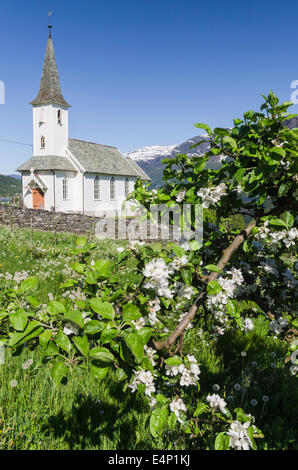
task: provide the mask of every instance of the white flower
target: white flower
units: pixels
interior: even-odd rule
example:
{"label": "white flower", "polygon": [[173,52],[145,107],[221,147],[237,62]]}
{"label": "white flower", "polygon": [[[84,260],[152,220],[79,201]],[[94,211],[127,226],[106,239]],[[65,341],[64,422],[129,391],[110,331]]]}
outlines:
{"label": "white flower", "polygon": [[78,335],[79,333],[79,328],[76,324],[68,322],[68,323],[65,324],[63,331],[66,335],[72,335],[70,334]]}
{"label": "white flower", "polygon": [[227,404],[224,399],[223,399],[217,394],[207,395],[207,400],[212,408],[219,408],[221,412],[225,414],[226,412],[226,408]]}
{"label": "white flower", "polygon": [[133,381],[129,386],[132,390],[132,392],[136,392],[135,391],[140,383],[141,383],[145,384],[146,388],[145,389],[145,393],[148,397],[152,396],[150,395],[155,392],[155,388],[153,375],[152,375],[151,371],[146,371],[142,369],[143,370],[135,371],[135,376]]}
{"label": "white flower", "polygon": [[144,349],[149,358],[152,365],[155,366],[155,364],[154,355],[158,352],[155,349],[151,348],[146,345],[145,344]]}
{"label": "white flower", "polygon": [[228,432],[227,433],[230,437],[230,441],[229,446],[238,450],[249,450],[252,445],[251,441],[248,434],[248,429],[250,425],[250,422],[242,423],[238,421],[234,421],[231,425]]}
{"label": "white flower", "polygon": [[183,201],[185,197],[186,191],[183,190],[179,192],[176,196],[176,198],[177,202],[181,202]]}
{"label": "white flower", "polygon": [[124,251],[126,249],[123,247],[118,247],[117,250],[118,253],[120,253]]}
{"label": "white flower", "polygon": [[252,445],[251,441],[248,434],[248,429],[250,426],[250,422],[242,423],[238,421],[234,421],[231,425],[228,432],[227,433],[230,437],[230,441],[229,446],[238,450],[249,450]]}
{"label": "white flower", "polygon": [[179,270],[186,265],[187,265],[188,261],[187,257],[188,256],[184,255],[182,257],[174,259],[171,264],[171,266],[174,270],[178,271]]}
{"label": "white flower", "polygon": [[187,412],[187,409],[184,403],[181,398],[176,398],[178,399],[174,399],[170,404],[170,410],[176,415],[177,419],[180,423],[183,423],[182,419],[180,417],[180,412]]}
{"label": "white flower", "polygon": [[23,369],[26,370],[33,364],[33,360],[31,359],[29,359],[23,363],[22,366]]}
{"label": "white flower", "polygon": [[136,330],[139,330],[145,326],[146,322],[145,318],[143,317],[142,317],[137,320],[133,320],[132,323],[135,327]]}
{"label": "white flower", "polygon": [[254,325],[253,321],[249,318],[245,318],[242,322],[242,325],[245,333],[249,332],[249,331],[253,330],[254,326]]}
{"label": "white flower", "polygon": [[227,194],[226,189],[227,191],[227,185],[226,187],[225,183],[222,183],[216,187],[212,188],[201,188],[197,193],[198,196],[202,198],[202,204],[203,208],[208,208],[218,202],[221,198],[223,196]]}

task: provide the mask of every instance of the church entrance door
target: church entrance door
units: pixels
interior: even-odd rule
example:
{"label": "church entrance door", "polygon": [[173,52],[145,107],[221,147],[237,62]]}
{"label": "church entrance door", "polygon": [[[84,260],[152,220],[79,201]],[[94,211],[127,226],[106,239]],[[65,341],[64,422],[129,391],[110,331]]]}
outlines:
{"label": "church entrance door", "polygon": [[41,189],[37,188],[32,190],[33,192],[33,209],[44,209],[44,194]]}

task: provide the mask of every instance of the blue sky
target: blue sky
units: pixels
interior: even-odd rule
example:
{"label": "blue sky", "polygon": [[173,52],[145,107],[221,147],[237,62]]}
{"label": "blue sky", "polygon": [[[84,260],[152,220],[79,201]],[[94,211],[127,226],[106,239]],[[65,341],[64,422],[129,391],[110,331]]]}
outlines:
{"label": "blue sky", "polygon": [[[267,0],[244,2],[230,0],[207,2],[195,0],[87,0],[83,2],[74,0],[0,0],[0,80],[6,84],[5,104],[0,106],[0,138],[32,144],[32,111],[29,103],[38,92],[48,33],[48,10],[53,9],[53,40],[64,97],[72,106],[70,113],[70,137],[116,146],[123,153],[143,146],[178,144],[199,133],[192,123],[203,122],[213,126],[231,126],[233,118],[242,116],[245,111],[258,108],[262,100],[261,95],[273,90],[284,100],[291,100],[290,82],[298,79],[298,44],[297,31],[298,3]],[[30,147],[0,143],[0,173],[9,174],[32,155]],[[298,104],[291,110],[298,113]]]}

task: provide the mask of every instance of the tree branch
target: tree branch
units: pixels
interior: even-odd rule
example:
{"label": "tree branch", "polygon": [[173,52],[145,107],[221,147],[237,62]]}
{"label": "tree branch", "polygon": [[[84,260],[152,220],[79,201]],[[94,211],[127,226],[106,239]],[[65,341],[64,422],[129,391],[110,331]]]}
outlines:
{"label": "tree branch", "polygon": [[[170,348],[175,342],[177,338],[183,334],[189,324],[194,318],[197,312],[198,308],[206,294],[206,289],[208,284],[213,281],[218,277],[219,273],[215,272],[211,272],[210,275],[206,276],[202,279],[206,283],[196,300],[188,312],[176,328],[170,335],[166,340],[159,342],[154,342],[155,347],[158,351],[164,348]],[[252,228],[256,226],[257,220],[252,220],[248,225],[242,232],[242,233],[236,236],[233,241],[228,248],[223,251],[222,256],[220,260],[216,266],[222,271],[229,261],[234,253],[239,247],[248,237],[251,233]]]}

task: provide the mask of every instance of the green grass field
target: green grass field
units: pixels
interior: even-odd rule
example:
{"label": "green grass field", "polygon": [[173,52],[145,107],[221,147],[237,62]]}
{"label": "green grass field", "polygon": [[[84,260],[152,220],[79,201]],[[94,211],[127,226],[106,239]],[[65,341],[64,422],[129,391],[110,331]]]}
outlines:
{"label": "green grass field", "polygon": [[[121,385],[111,381],[98,382],[87,372],[80,369],[58,388],[51,379],[49,365],[40,368],[42,359],[35,352],[24,348],[19,356],[13,356],[7,349],[5,364],[0,365],[0,449],[78,449],[127,450],[164,449],[165,441],[155,442],[151,436],[147,424],[149,413],[145,400],[129,391],[123,393]],[[201,392],[194,391],[194,399],[212,393],[220,386],[220,393],[227,401],[231,409],[241,407],[256,418],[256,423],[267,438],[258,442],[258,449],[297,449],[298,419],[296,409],[298,397],[297,378],[290,374],[288,364],[284,361],[288,353],[284,342],[267,336],[268,321],[261,317],[256,323],[254,330],[245,335],[235,330],[214,341],[203,329],[203,319],[198,319],[194,328],[189,330],[185,338],[185,353],[194,353],[201,367]],[[14,282],[10,277],[18,280],[27,275],[37,275],[40,281],[39,298],[46,304],[49,292],[55,297],[58,293],[60,284],[71,275],[70,265],[74,258],[69,253],[70,245],[76,240],[74,235],[52,234],[0,227],[0,283],[0,289]],[[122,243],[106,240],[97,242],[95,253],[102,257],[114,258],[116,247]],[[173,436],[172,449],[191,449],[191,441],[179,436]],[[34,362],[27,369],[22,367],[29,358]],[[128,264],[126,275],[133,275],[133,267]]]}

